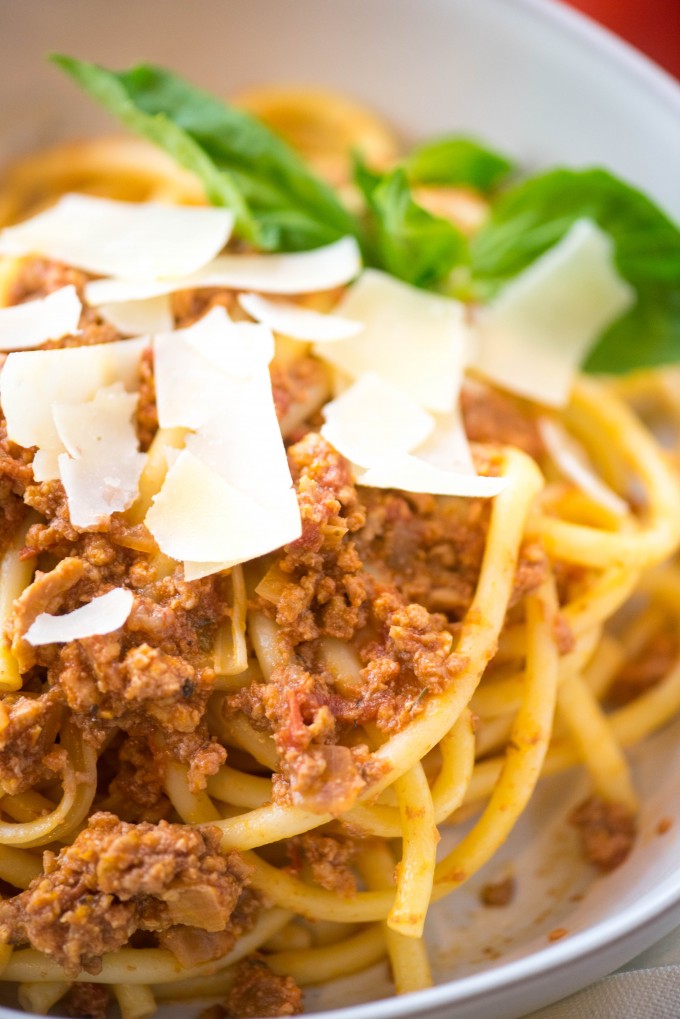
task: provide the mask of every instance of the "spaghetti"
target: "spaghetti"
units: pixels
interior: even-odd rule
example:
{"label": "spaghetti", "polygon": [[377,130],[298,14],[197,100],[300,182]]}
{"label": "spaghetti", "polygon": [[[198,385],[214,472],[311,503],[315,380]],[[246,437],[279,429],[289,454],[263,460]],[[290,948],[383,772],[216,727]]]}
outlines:
{"label": "spaghetti", "polygon": [[[625,504],[620,516],[565,480],[539,438],[538,407],[470,379],[463,393],[463,420],[479,472],[506,479],[493,501],[363,488],[335,450],[317,434],[319,413],[340,381],[321,368],[308,344],[278,335],[271,382],[302,511],[303,536],[283,549],[188,582],[180,565],[163,553],[143,522],[189,433],[186,428],[157,428],[153,363],[142,353],[136,421],[145,458],[135,504],[94,528],[73,526],[60,482],[34,480],[30,452],[3,436],[0,611],[8,636],[0,652],[0,878],[12,889],[0,908],[2,978],[17,985],[20,1005],[37,1013],[88,988],[92,1014],[102,1014],[109,987],[124,1017],[149,1015],[160,1001],[227,997],[229,1014],[267,994],[271,1016],[300,1010],[299,987],[334,979],[388,957],[398,994],[426,987],[432,980],[422,933],[429,905],[471,879],[504,843],[541,777],[582,763],[594,793],[581,815],[587,851],[603,870],[620,862],[632,845],[637,799],[624,752],[680,711],[680,574],[673,558],[680,540],[677,454],[664,451],[633,409],[657,407],[668,377],[659,371],[613,383],[579,377],[560,420]],[[30,158],[9,171],[0,200],[1,224],[21,222],[71,191],[123,200],[201,204],[204,196],[194,177],[141,141],[107,139],[67,146]],[[347,152],[355,148],[387,166],[398,150],[387,128],[340,99],[266,91],[246,104],[288,137],[335,185],[349,189]],[[121,630],[43,647],[28,648],[25,634],[39,612],[66,614],[114,585],[132,589],[136,607]],[[3,305],[18,304],[72,282],[83,295],[87,274],[34,257],[7,258],[2,266]],[[216,306],[245,321],[233,289],[215,287],[172,296],[175,325],[185,327]],[[486,210],[479,194],[432,185],[420,197],[470,231]],[[46,344],[55,348],[121,338],[86,302],[79,334]],[[478,819],[452,850],[437,861],[438,830],[475,811]],[[338,300],[338,289],[297,299],[299,307],[327,312]],[[612,619],[634,599],[640,621],[624,631]]]}

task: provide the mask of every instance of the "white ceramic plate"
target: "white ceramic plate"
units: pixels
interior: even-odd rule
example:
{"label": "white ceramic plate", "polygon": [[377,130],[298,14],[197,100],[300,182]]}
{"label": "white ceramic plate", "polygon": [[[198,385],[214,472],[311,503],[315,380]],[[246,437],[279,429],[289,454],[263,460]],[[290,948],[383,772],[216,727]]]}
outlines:
{"label": "white ceramic plate", "polygon": [[[310,83],[339,88],[372,105],[405,134],[414,137],[444,130],[471,131],[532,166],[604,164],[645,189],[672,213],[680,216],[680,178],[672,169],[680,164],[680,91],[673,81],[623,44],[569,10],[547,0],[351,0],[333,4],[312,0],[153,0],[58,0],[0,0],[2,33],[0,158],[86,131],[110,129],[110,122],[44,63],[43,54],[56,49],[119,66],[145,59],[166,63],[213,90],[226,94],[261,82]],[[579,860],[575,835],[564,819],[587,788],[578,772],[544,783],[502,854],[468,885],[433,909],[428,931],[439,986],[417,995],[375,1000],[391,993],[385,965],[306,995],[308,1009],[323,1011],[325,1019],[390,1019],[427,1016],[462,1019],[511,1019],[575,991],[627,961],[680,923],[680,721],[636,752],[636,775],[645,802],[638,845],[623,868],[597,880]],[[510,908],[492,910],[479,907],[478,889],[512,868],[519,891]],[[655,832],[662,817],[674,821],[665,836]],[[568,936],[550,943],[548,933],[563,927]],[[184,1006],[166,1014],[187,1016]],[[18,1013],[0,1008],[0,1017]]]}

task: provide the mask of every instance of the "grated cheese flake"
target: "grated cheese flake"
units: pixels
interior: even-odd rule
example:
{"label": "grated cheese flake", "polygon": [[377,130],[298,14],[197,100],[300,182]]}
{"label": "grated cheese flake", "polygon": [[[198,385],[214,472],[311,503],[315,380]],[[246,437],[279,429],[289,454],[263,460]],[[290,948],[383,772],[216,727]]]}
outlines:
{"label": "grated cheese flake", "polygon": [[67,405],[54,404],[52,410],[56,429],[66,451],[58,456],[59,474],[67,495],[70,519],[76,527],[94,526],[114,513],[127,509],[136,500],[139,490],[139,480],[147,457],[138,451],[138,442],[133,422],[137,401],[136,394],[126,393],[119,383],[98,391],[92,401]]}
{"label": "grated cheese flake", "polygon": [[24,636],[25,640],[33,646],[38,646],[55,643],[66,643],[75,640],[111,633],[123,626],[129,616],[134,600],[132,592],[123,588],[116,588],[94,598],[88,603],[68,613],[61,615],[39,614]]}
{"label": "grated cheese flake", "polygon": [[37,347],[48,340],[55,340],[77,332],[82,306],[73,285],[67,285],[44,297],[17,305],[0,308],[0,351],[19,351]]}
{"label": "grated cheese flake", "polygon": [[0,376],[0,400],[6,418],[8,438],[25,447],[37,446],[44,450],[62,451],[63,447],[53,420],[52,407],[53,403],[81,403],[93,399],[98,390],[119,381],[128,392],[137,390],[139,383],[139,363],[142,352],[148,345],[148,339],[141,338],[111,343],[61,349],[14,352],[8,355]]}
{"label": "grated cheese flake", "polygon": [[298,340],[310,342],[331,342],[352,337],[363,330],[363,324],[334,314],[322,314],[288,301],[275,301],[254,293],[239,294],[239,304],[254,320],[267,326],[275,332]]}
{"label": "grated cheese flake", "polygon": [[326,420],[320,432],[337,451],[354,463],[364,467],[377,465],[387,458],[412,450],[424,441],[434,428],[434,419],[416,403],[409,399],[398,389],[374,373],[365,374],[334,400],[326,404],[322,410]]}
{"label": "grated cheese flake", "polygon": [[231,234],[234,218],[230,210],[212,207],[126,202],[78,194],[68,194],[59,199],[55,205],[25,221],[0,231],[0,253],[14,255],[41,255],[96,274],[125,277],[134,280],[147,280],[191,274],[205,266],[221,251]]}
{"label": "grated cheese flake", "polygon": [[278,548],[298,538],[302,532],[297,498],[292,487],[272,495],[267,504],[261,504],[230,484],[219,473],[203,463],[191,452],[185,449],[171,468],[146,517],[146,524],[162,551],[174,559],[196,563],[212,563],[220,568],[249,560]]}
{"label": "grated cheese flake", "polygon": [[541,437],[547,451],[562,474],[578,488],[594,501],[617,516],[623,516],[629,511],[629,505],[618,495],[596,474],[582,446],[556,421],[547,417],[540,417],[537,422]]}
{"label": "grated cheese flake", "polygon": [[465,321],[465,307],[455,300],[420,290],[377,270],[365,270],[359,279],[348,291],[336,308],[338,315],[363,323],[364,329],[356,336],[315,347],[315,353],[346,375],[356,378],[368,372],[375,372],[429,412],[449,413],[456,403],[469,350],[469,331]]}
{"label": "grated cheese flake", "polygon": [[635,290],[619,276],[614,263],[612,240],[593,221],[583,219],[576,222],[562,240],[506,285],[490,305],[478,315],[478,347],[474,367],[501,387],[543,404],[560,407],[568,401],[575,374],[600,334],[635,302]]}
{"label": "grated cheese flake", "polygon": [[270,294],[291,295],[328,290],[346,284],[356,277],[361,269],[361,254],[354,238],[346,237],[329,245],[308,251],[279,254],[227,254],[219,256],[195,273],[156,280],[136,278],[130,273],[121,272],[119,279],[92,281],[85,286],[85,299],[93,306],[114,302],[140,300],[188,289],[219,287],[236,290],[260,291]]}
{"label": "grated cheese flake", "polygon": [[413,455],[402,454],[362,472],[357,472],[356,479],[358,484],[371,487],[400,489],[404,491],[428,493],[438,495],[489,498],[498,494],[508,484],[504,477],[485,477],[463,471],[444,470]]}

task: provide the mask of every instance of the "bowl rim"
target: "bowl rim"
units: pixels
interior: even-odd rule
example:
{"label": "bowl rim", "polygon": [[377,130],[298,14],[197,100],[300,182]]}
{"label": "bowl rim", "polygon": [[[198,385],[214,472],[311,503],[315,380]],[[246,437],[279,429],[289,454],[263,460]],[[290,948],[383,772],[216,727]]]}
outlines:
{"label": "bowl rim", "polygon": [[[360,1004],[307,1014],[314,1019],[413,1019],[448,1005],[481,1003],[492,992],[515,990],[535,979],[547,980],[591,955],[619,945],[619,952],[614,965],[602,970],[603,974],[628,961],[653,943],[680,920],[680,866],[675,874],[671,874],[630,906],[564,939],[546,946],[522,958],[498,965],[489,970],[451,980],[428,989]],[[504,0],[568,39],[569,43],[596,54],[609,66],[623,72],[674,116],[680,116],[680,84],[672,75],[610,30],[561,0]],[[18,1019],[25,1013],[0,1005],[0,1017]]]}

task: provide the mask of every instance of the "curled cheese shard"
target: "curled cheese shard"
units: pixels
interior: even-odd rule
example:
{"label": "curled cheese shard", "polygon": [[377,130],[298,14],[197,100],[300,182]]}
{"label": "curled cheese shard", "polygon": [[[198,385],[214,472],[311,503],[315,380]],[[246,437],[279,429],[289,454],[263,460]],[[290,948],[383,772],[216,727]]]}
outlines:
{"label": "curled cheese shard", "polygon": [[424,442],[413,451],[413,455],[438,468],[470,474],[476,474],[472,456],[459,407],[455,407],[448,415],[434,415],[434,429]]}
{"label": "curled cheese shard", "polygon": [[576,222],[562,240],[506,285],[490,305],[479,316],[476,368],[499,386],[540,403],[558,407],[566,405],[577,369],[602,332],[635,303],[635,290],[619,276],[614,263],[612,241],[593,221],[583,219]]}
{"label": "curled cheese shard", "polygon": [[101,316],[123,335],[136,336],[172,331],[174,323],[170,298],[166,294],[143,301],[135,302],[119,302],[100,306],[98,310]]}
{"label": "curled cheese shard", "polygon": [[342,299],[336,310],[339,315],[363,324],[363,330],[356,336],[315,347],[315,353],[346,375],[355,378],[374,371],[413,401],[432,412],[447,413],[453,409],[458,398],[464,368],[469,352],[469,331],[465,321],[465,307],[455,300],[417,289],[377,270],[366,270]]}
{"label": "curled cheese shard", "polygon": [[215,308],[196,323],[186,329],[159,335],[154,338],[154,366],[159,423],[162,428],[184,427],[198,429],[216,409],[224,408],[230,399],[239,397],[239,390],[243,380],[266,368],[274,353],[274,341],[271,332],[264,327],[250,323],[233,323],[223,308]]}
{"label": "curled cheese shard", "polygon": [[368,373],[359,379],[339,396],[324,407],[323,412],[326,420],[320,432],[336,450],[352,462],[363,467],[371,467],[402,453],[409,452],[422,443],[430,434],[435,426],[433,417],[391,384],[374,373]]}
{"label": "curled cheese shard", "polygon": [[77,332],[82,306],[73,285],[68,285],[44,297],[13,306],[0,308],[0,351],[20,351],[37,347],[48,340],[54,340]]}
{"label": "curled cheese shard", "polygon": [[71,641],[113,632],[123,626],[129,616],[134,600],[132,592],[123,588],[115,588],[102,595],[94,598],[88,603],[64,615],[51,615],[43,612],[37,617],[25,635],[25,640],[34,646],[56,643],[67,643]]}
{"label": "curled cheese shard", "polygon": [[14,352],[8,356],[0,376],[0,399],[7,422],[7,432],[11,440],[25,447],[37,446],[44,450],[62,451],[63,447],[53,420],[52,404],[82,403],[93,399],[98,390],[120,381],[126,391],[135,391],[139,385],[139,366],[141,354],[148,345],[148,339],[140,338],[125,341],[62,349]]}
{"label": "curled cheese shard", "polygon": [[218,257],[193,274],[155,280],[135,278],[133,274],[122,271],[119,279],[91,281],[85,288],[85,298],[92,306],[123,301],[142,300],[182,290],[214,287],[286,295],[318,292],[346,284],[355,278],[361,270],[361,254],[353,237],[346,237],[327,246],[303,252],[279,254],[225,254]]}
{"label": "curled cheese shard", "polygon": [[498,494],[506,486],[507,480],[502,477],[486,477],[462,471],[444,470],[415,456],[408,454],[403,454],[357,474],[356,479],[358,484],[370,487],[397,489],[410,492],[428,493],[438,495],[489,498]]}
{"label": "curled cheese shard", "polygon": [[583,448],[559,423],[549,417],[540,417],[537,422],[542,440],[547,451],[562,474],[566,478],[595,502],[617,516],[623,516],[629,512],[628,503],[612,490],[595,472]]}
{"label": "curled cheese shard", "polygon": [[137,499],[140,477],[147,457],[138,451],[138,443],[133,422],[137,401],[136,395],[125,392],[119,383],[97,392],[93,400],[79,404],[53,405],[53,416],[56,429],[66,451],[58,457],[59,473],[67,495],[70,519],[75,526],[83,528],[96,525],[114,513],[127,509]]}
{"label": "curled cheese shard", "polygon": [[96,274],[125,277],[134,280],[152,280],[194,273],[215,258],[227,242],[235,219],[229,210],[213,207],[169,205],[157,203],[131,203],[71,193],[61,198],[54,206],[19,224],[5,228],[0,234],[0,253],[15,255],[41,255]]}
{"label": "curled cheese shard", "polygon": [[322,314],[288,301],[275,301],[254,293],[239,294],[239,304],[254,320],[268,327],[275,332],[302,341],[323,343],[346,339],[364,330],[363,324],[334,314]]}
{"label": "curled cheese shard", "polygon": [[296,495],[292,488],[272,492],[266,505],[261,504],[237,489],[188,450],[184,450],[170,470],[146,517],[146,524],[163,552],[175,559],[195,563],[212,563],[220,568],[253,559],[297,539],[301,533],[301,521]]}

